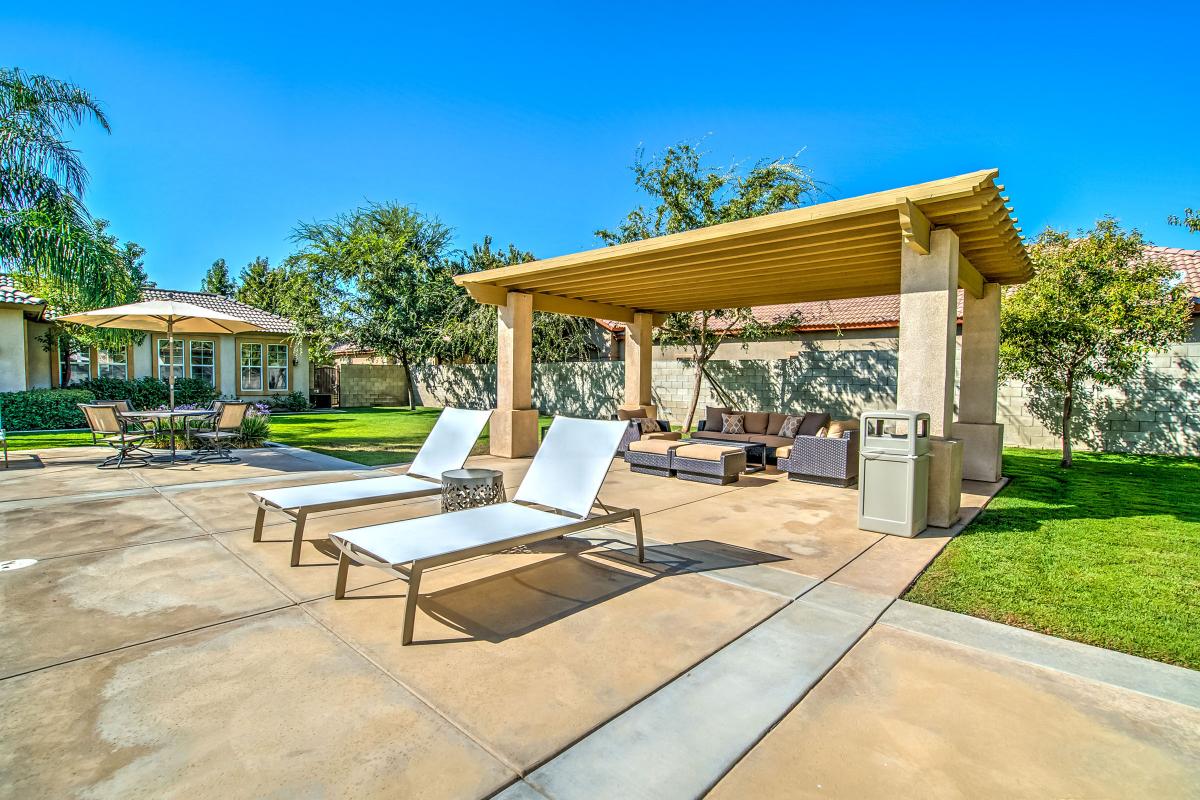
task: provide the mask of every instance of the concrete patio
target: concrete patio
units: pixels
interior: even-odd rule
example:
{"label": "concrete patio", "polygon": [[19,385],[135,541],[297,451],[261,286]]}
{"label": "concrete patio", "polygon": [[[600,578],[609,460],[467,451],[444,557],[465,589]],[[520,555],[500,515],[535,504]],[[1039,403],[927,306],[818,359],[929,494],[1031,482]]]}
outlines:
{"label": "concrete patio", "polygon": [[[643,509],[649,564],[632,559],[629,530],[618,526],[435,570],[424,581],[414,646],[399,647],[404,585],[375,570],[353,569],[348,600],[332,601],[335,566],[324,533],[437,512],[436,498],[311,518],[301,568],[289,568],[290,526],[270,525],[261,544],[252,543],[250,490],[381,474],[377,471],[292,449],[253,451],[244,463],[99,472],[97,448],[75,448],[14,455],[12,469],[0,472],[0,559],[37,558],[38,564],[0,577],[0,797],[512,797],[981,796],[1194,796],[1200,781],[1200,683],[1194,673],[895,600],[958,528],[906,540],[856,530],[854,491],[789,482],[773,471],[712,487],[634,474],[615,461],[601,496],[609,504]],[[961,507],[969,520],[1001,485],[965,482]],[[528,461],[482,456],[470,463],[503,470],[510,490],[518,486]]]}

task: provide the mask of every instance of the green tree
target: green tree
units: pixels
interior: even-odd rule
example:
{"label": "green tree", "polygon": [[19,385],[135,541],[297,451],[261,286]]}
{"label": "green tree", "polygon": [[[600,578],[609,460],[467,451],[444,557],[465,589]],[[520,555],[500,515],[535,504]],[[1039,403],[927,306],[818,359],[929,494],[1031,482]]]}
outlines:
{"label": "green tree", "polygon": [[1118,386],[1132,377],[1147,355],[1184,339],[1190,320],[1190,299],[1171,267],[1147,255],[1146,244],[1138,230],[1127,233],[1110,217],[1074,237],[1066,231],[1046,229],[1029,248],[1036,270],[1033,278],[1007,296],[1002,312],[1000,359],[1002,375],[1020,380],[1036,394],[1048,395],[1057,409],[1057,419],[1046,420],[1062,435],[1062,467],[1072,465],[1072,419],[1080,411],[1084,386]]}
{"label": "green tree", "polygon": [[[408,372],[412,360],[428,350],[427,340],[431,335],[431,321],[443,318],[448,297],[446,260],[451,231],[438,220],[396,203],[371,204],[327,221],[300,224],[292,236],[302,249],[298,255],[315,284],[332,293],[324,300],[327,310],[319,318],[336,326],[332,335],[340,335],[385,357],[396,358]],[[408,401],[410,408],[416,404],[410,381]],[[330,338],[329,331],[317,336]]]}
{"label": "green tree", "polygon": [[286,291],[286,270],[272,268],[267,258],[259,256],[248,263],[239,276],[235,297],[238,301],[275,314],[284,315],[284,298]]}
{"label": "green tree", "polygon": [[[497,312],[495,307],[477,303],[460,287],[453,283],[452,276],[533,261],[534,255],[510,243],[504,250],[493,249],[491,236],[486,236],[482,243],[473,244],[470,250],[459,254],[449,261],[449,268],[440,278],[445,286],[444,314],[425,338],[423,355],[441,361],[494,362],[496,357]],[[534,312],[531,343],[535,362],[575,361],[594,359],[600,356],[599,338],[595,323],[590,319],[574,316]]]}
{"label": "green tree", "polygon": [[218,258],[212,264],[205,274],[201,286],[201,291],[226,297],[233,298],[237,292],[238,288],[229,271],[224,258]]}
{"label": "green tree", "polygon": [[1191,208],[1187,208],[1183,218],[1174,215],[1168,216],[1168,222],[1172,225],[1186,227],[1190,232],[1195,233],[1200,232],[1200,212]]}
{"label": "green tree", "polygon": [[[615,230],[602,229],[595,232],[606,244],[615,245],[758,216],[797,207],[809,201],[821,191],[808,169],[796,163],[796,156],[758,162],[746,170],[737,165],[717,169],[702,163],[703,154],[692,145],[685,143],[667,148],[664,152],[648,161],[640,150],[632,169],[636,186],[655,203],[650,209],[640,205],[631,211]],[[708,362],[724,340],[735,335],[742,344],[791,331],[798,321],[794,316],[764,322],[756,318],[748,307],[671,314],[655,336],[660,344],[679,346],[690,351],[694,369],[693,391],[684,428],[690,431]],[[710,384],[720,390],[710,374]]]}
{"label": "green tree", "polygon": [[26,287],[45,292],[47,286],[68,287],[83,307],[92,308],[124,301],[137,289],[124,280],[129,272],[120,269],[120,256],[91,221],[82,202],[89,176],[77,151],[70,147],[66,137],[69,130],[90,121],[109,131],[109,121],[95,98],[78,86],[41,75],[31,75],[19,69],[0,69],[0,263]]}

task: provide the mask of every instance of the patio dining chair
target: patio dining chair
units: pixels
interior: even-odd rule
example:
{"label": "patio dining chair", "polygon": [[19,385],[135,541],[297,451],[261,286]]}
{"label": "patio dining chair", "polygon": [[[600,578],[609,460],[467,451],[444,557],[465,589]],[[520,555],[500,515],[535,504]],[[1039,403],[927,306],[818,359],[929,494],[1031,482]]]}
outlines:
{"label": "patio dining chair", "polygon": [[[349,567],[352,562],[380,569],[407,582],[401,645],[412,643],[421,576],[425,570],[629,519],[634,522],[638,563],[644,562],[644,546],[639,509],[608,509],[597,498],[627,425],[625,421],[603,421],[555,417],[513,501],[333,533],[329,540],[341,551],[334,599],[344,599]],[[605,513],[589,516],[597,505]]]}
{"label": "patio dining chair", "polygon": [[254,542],[260,542],[267,511],[282,513],[295,521],[290,564],[294,567],[299,566],[306,520],[310,514],[327,511],[342,510],[441,494],[441,473],[462,467],[491,416],[491,409],[473,410],[447,407],[443,409],[432,429],[417,453],[406,474],[250,492],[250,497],[259,506],[252,536]]}
{"label": "patio dining chair", "polygon": [[241,460],[232,454],[232,444],[241,436],[241,426],[250,406],[248,402],[222,402],[219,412],[212,417],[211,427],[207,430],[199,430],[191,434],[197,441],[195,455],[198,462],[236,463]]}
{"label": "patio dining chair", "polygon": [[118,414],[114,405],[88,404],[77,404],[84,414],[95,443],[107,445],[117,450],[116,454],[104,460],[97,468],[104,469],[118,469],[124,466],[143,466],[147,464],[153,454],[141,447],[154,434],[141,430],[132,430]]}
{"label": "patio dining chair", "polygon": [[0,446],[3,450],[3,460],[5,469],[7,469],[9,465],[8,452],[8,447],[5,430],[3,422],[2,410],[0,410]]}

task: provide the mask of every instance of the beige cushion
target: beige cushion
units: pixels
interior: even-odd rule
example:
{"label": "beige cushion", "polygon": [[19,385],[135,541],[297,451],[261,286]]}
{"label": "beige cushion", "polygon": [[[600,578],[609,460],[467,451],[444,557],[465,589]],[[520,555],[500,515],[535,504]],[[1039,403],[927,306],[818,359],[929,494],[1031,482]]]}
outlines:
{"label": "beige cushion", "polygon": [[706,407],[705,416],[705,431],[719,432],[722,427],[722,414],[731,413],[731,409],[723,407]]}
{"label": "beige cushion", "polygon": [[647,414],[645,408],[639,408],[635,409],[617,409],[617,420],[626,421],[633,419],[639,419],[646,418]]}
{"label": "beige cushion", "polygon": [[748,434],[731,434],[719,432],[710,432],[706,430],[694,438],[707,440],[709,439],[716,440],[739,441],[751,441],[752,435]]}
{"label": "beige cushion", "polygon": [[835,420],[830,422],[828,427],[827,436],[831,438],[841,438],[844,431],[858,431],[860,423],[858,419],[851,419],[849,420]]}
{"label": "beige cushion", "polygon": [[695,444],[681,446],[674,451],[677,457],[709,461],[720,461],[723,456],[744,452],[739,448],[730,448],[717,445]]}
{"label": "beige cushion", "polygon": [[779,436],[775,436],[764,434],[759,435],[750,435],[750,441],[767,445],[767,446],[776,448],[792,444],[794,439]]}
{"label": "beige cushion", "polygon": [[769,415],[767,412],[744,412],[744,431],[749,434],[765,434],[767,430]]}
{"label": "beige cushion", "polygon": [[654,440],[654,439],[661,440],[679,441],[682,437],[682,433],[678,431],[659,431],[641,435],[641,441]]}
{"label": "beige cushion", "polygon": [[776,460],[789,458],[792,447],[790,444],[776,448],[775,454]]}
{"label": "beige cushion", "polygon": [[773,436],[780,435],[780,429],[783,423],[787,418],[788,415],[780,413],[770,412],[765,433]]}
{"label": "beige cushion", "polygon": [[741,414],[723,414],[721,432],[732,434],[743,434],[747,433],[744,424],[745,417]]}
{"label": "beige cushion", "polygon": [[631,442],[627,449],[634,452],[642,452],[658,454],[665,454],[671,452],[672,448],[676,447],[677,443],[671,440],[659,439],[642,439],[642,440]]}

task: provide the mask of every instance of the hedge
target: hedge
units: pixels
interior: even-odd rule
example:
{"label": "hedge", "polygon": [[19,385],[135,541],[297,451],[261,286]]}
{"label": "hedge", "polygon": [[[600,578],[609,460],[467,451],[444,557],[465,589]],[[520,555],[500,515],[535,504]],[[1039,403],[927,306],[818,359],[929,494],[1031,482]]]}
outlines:
{"label": "hedge", "polygon": [[[98,400],[128,400],[134,409],[148,410],[166,406],[169,398],[169,389],[166,382],[155,377],[145,376],[138,379],[92,378],[72,384],[72,387],[91,391]],[[218,392],[206,382],[196,378],[185,377],[175,380],[175,405],[191,405],[207,407],[218,397]]]}
{"label": "hedge", "polygon": [[85,389],[34,389],[25,391],[0,393],[0,413],[2,417],[4,430],[49,430],[87,427],[85,417],[76,404],[93,402],[96,398],[93,392]]}

